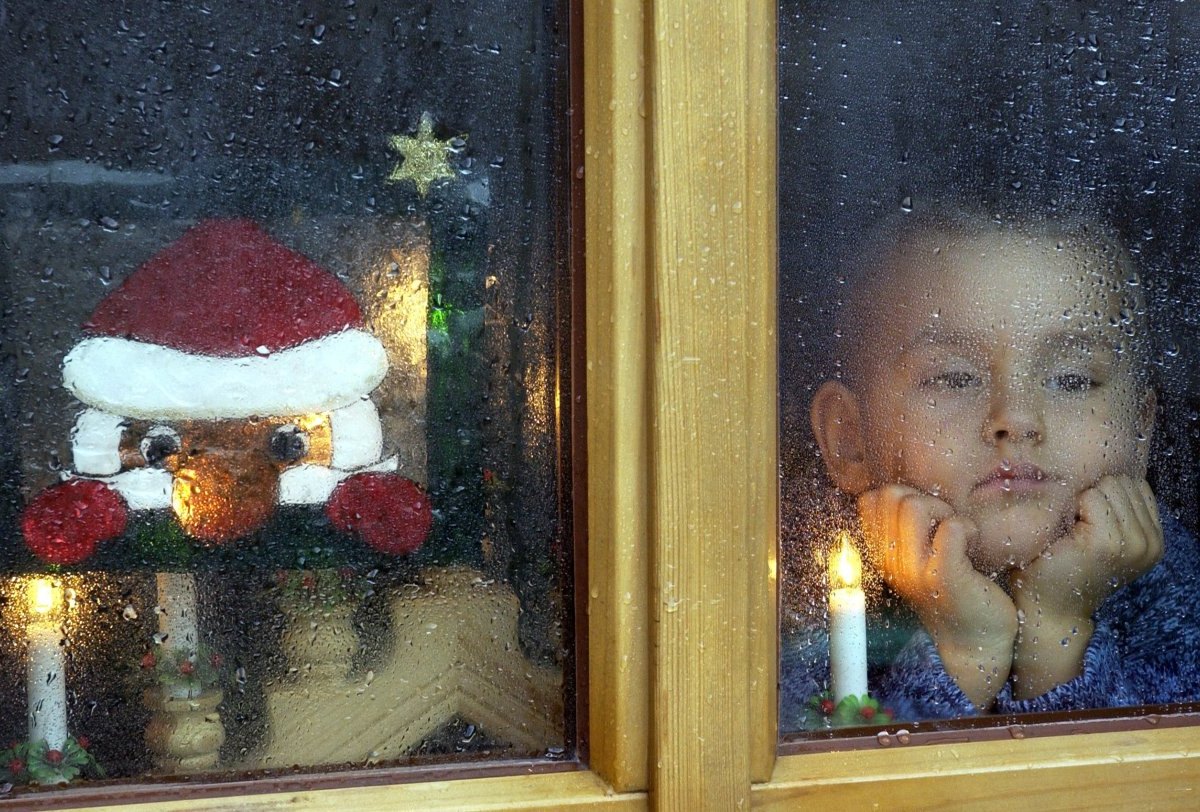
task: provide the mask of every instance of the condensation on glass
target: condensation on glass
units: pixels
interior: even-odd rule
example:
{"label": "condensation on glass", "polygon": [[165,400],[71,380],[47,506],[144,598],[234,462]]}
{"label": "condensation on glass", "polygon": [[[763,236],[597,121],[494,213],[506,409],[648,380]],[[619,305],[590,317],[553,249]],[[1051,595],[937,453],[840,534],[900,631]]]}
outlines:
{"label": "condensation on glass", "polygon": [[896,744],[898,731],[938,730],[977,715],[1012,724],[1090,709],[1174,706],[1200,700],[1196,468],[1200,390],[1197,383],[1197,169],[1191,154],[1200,128],[1196,91],[1200,12],[1167,1],[1132,5],[1004,3],[973,9],[949,2],[910,8],[853,1],[836,5],[780,3],[779,98],[781,505],[781,730],[809,737],[878,732],[880,744]]}
{"label": "condensation on glass", "polygon": [[36,2],[0,3],[3,99],[0,103],[0,284],[3,288],[0,478],[0,648],[0,721],[5,787],[114,778],[496,758],[571,756],[571,561],[562,358],[570,345],[566,321],[566,25],[562,4],[346,2],[283,5],[90,3],[66,13]]}

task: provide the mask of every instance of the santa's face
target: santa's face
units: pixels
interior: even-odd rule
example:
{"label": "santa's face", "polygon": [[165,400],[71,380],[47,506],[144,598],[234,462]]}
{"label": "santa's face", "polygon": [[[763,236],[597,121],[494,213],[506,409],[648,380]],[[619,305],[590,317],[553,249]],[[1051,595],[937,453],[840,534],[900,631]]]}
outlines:
{"label": "santa's face", "polygon": [[292,418],[186,421],[167,423],[137,420],[127,422],[119,449],[122,471],[156,467],[172,475],[171,506],[184,530],[191,536],[207,542],[220,542],[244,536],[264,525],[278,504],[280,474],[302,464],[329,465],[333,457],[329,415],[320,414]]}

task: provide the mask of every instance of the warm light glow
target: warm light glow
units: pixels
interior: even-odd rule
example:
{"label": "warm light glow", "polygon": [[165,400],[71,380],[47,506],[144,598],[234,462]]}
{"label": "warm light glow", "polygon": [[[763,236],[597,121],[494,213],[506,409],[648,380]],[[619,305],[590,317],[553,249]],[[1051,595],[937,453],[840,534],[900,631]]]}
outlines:
{"label": "warm light glow", "polygon": [[838,548],[830,555],[829,564],[829,573],[830,585],[832,589],[849,588],[858,588],[861,578],[861,558],[851,542],[849,532],[841,531],[838,536],[839,540]]}
{"label": "warm light glow", "polygon": [[56,609],[62,603],[62,590],[59,585],[46,578],[32,578],[27,587],[29,607],[35,615],[45,615]]}
{"label": "warm light glow", "polygon": [[366,321],[371,331],[386,347],[390,366],[400,366],[395,372],[406,376],[415,375],[424,380],[427,363],[427,340],[430,292],[429,287],[430,248],[427,234],[413,233],[383,254],[363,281],[365,298]]}
{"label": "warm light glow", "polygon": [[176,472],[172,484],[172,493],[171,497],[172,507],[182,526],[187,527],[192,521],[192,496],[194,488],[195,472],[188,469],[182,469]]}
{"label": "warm light glow", "polygon": [[278,492],[278,474],[272,462],[263,455],[224,453],[208,453],[191,458],[188,467],[176,470],[172,488],[172,506],[181,526],[187,534],[202,541],[220,543],[242,537],[264,525],[275,510]]}

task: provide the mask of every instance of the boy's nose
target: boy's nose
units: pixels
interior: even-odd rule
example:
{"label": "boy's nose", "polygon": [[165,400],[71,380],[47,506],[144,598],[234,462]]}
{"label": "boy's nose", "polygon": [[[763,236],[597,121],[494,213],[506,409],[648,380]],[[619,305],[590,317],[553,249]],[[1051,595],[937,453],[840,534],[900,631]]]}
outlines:
{"label": "boy's nose", "polygon": [[1041,411],[1032,394],[1019,386],[1008,386],[1000,389],[993,394],[990,410],[984,427],[985,441],[990,443],[1009,442],[1026,442],[1039,443],[1043,438],[1044,428]]}

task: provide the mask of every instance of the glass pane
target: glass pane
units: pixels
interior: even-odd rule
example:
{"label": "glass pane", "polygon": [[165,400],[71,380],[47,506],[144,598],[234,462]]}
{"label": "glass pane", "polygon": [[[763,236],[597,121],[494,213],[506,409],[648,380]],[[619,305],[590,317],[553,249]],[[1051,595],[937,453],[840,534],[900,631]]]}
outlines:
{"label": "glass pane", "polygon": [[[1182,3],[925,5],[852,3],[781,3],[779,76],[781,265],[782,729],[824,736],[834,729],[884,725],[883,745],[905,740],[896,731],[937,730],[980,715],[1010,724],[1048,718],[1029,714],[1162,705],[1200,700],[1197,518],[1198,322],[1195,141],[1200,130],[1196,93],[1200,11]],[[837,553],[842,534],[861,562],[843,566]]]}
{"label": "glass pane", "polygon": [[566,4],[346,2],[253,4],[88,3],[68,13],[34,1],[0,4],[3,110],[0,116],[0,283],[3,287],[0,488],[2,628],[0,678],[3,780],[16,784],[205,773],[212,777],[296,766],[325,769],[434,760],[570,757],[571,595],[568,416],[558,398],[570,344],[568,313]]}

